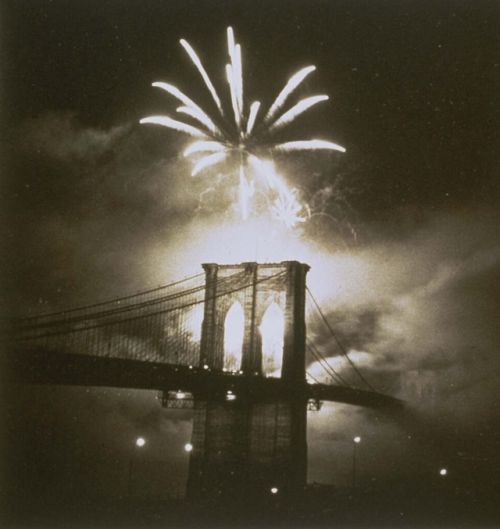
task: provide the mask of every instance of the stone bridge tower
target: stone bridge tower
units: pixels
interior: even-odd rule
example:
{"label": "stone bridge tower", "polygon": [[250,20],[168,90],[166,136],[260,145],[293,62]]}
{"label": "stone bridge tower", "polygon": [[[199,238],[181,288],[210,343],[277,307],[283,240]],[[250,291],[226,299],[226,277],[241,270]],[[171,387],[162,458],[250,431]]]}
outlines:
{"label": "stone bridge tower", "polygon": [[[271,489],[278,489],[278,494],[292,494],[306,485],[307,471],[306,418],[307,401],[305,390],[305,309],[306,275],[310,266],[294,261],[288,261],[277,264],[244,263],[237,265],[205,264],[206,282],[206,293],[201,342],[201,368],[226,372],[227,377],[239,377],[238,390],[195,397],[193,433],[188,482],[188,497],[211,496],[247,496],[252,498],[271,494]],[[264,391],[257,383],[263,377],[274,378]]]}

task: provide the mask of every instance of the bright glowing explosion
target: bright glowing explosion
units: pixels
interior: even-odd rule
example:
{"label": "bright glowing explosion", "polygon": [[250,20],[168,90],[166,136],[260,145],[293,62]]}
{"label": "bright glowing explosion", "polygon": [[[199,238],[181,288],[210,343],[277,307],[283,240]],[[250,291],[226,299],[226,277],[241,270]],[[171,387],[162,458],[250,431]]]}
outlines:
{"label": "bright glowing explosion", "polygon": [[184,152],[184,156],[199,155],[191,172],[193,177],[206,168],[222,162],[235,153],[238,159],[239,201],[242,216],[245,221],[249,215],[250,201],[255,192],[255,182],[265,185],[272,202],[271,213],[289,228],[306,220],[307,207],[299,202],[296,189],[289,189],[283,179],[276,173],[272,162],[261,158],[262,153],[325,149],[345,152],[344,148],[334,143],[317,139],[276,143],[271,141],[273,135],[294,121],[297,117],[317,103],[327,100],[329,96],[319,95],[303,99],[285,111],[287,101],[304,79],[315,70],[314,66],[305,67],[291,77],[265,115],[259,117],[260,102],[256,101],[249,106],[243,99],[243,75],[241,53],[241,46],[235,42],[233,31],[230,26],[227,30],[229,59],[226,70],[234,122],[228,119],[220,99],[210,79],[199,58],[189,43],[182,38],[180,42],[199,71],[218,109],[216,117],[211,116],[176,87],[163,82],[156,82],[152,85],[163,89],[180,101],[184,105],[177,108],[177,112],[188,116],[196,122],[195,126],[164,116],[153,116],[142,119],[139,123],[150,123],[162,125],[197,138]]}

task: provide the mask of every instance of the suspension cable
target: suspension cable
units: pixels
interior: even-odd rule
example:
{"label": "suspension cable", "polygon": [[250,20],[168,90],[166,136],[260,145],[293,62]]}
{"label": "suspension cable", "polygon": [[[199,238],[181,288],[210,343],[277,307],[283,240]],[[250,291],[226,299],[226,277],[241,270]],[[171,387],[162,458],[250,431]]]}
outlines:
{"label": "suspension cable", "polygon": [[[351,387],[349,385],[333,367],[328,363],[326,359],[321,353],[314,345],[308,337],[307,339],[309,344],[308,349],[311,353],[316,359],[327,373],[334,378],[339,380],[341,385],[342,384],[347,387]],[[323,362],[329,367],[324,367]]]}
{"label": "suspension cable", "polygon": [[[334,375],[330,372],[327,369],[323,364],[321,359],[315,355],[315,354],[312,350],[308,348],[309,351],[318,363],[322,368],[325,373],[330,377],[330,381],[333,381],[334,379]],[[335,378],[335,381],[338,385],[338,382]],[[342,383],[339,384],[342,385]]]}
{"label": "suspension cable", "polygon": [[[82,322],[88,320],[94,320],[103,317],[117,315],[121,313],[146,308],[150,306],[170,301],[190,295],[201,291],[205,289],[205,283],[203,285],[171,294],[167,296],[155,298],[151,300],[145,301],[139,303],[127,305],[89,314],[56,320],[51,320],[27,326],[17,326],[17,330],[36,329],[52,327],[62,324],[68,324]],[[217,284],[222,284],[234,279],[246,272],[239,272],[235,274],[219,280]],[[74,309],[66,312],[73,312],[81,309]],[[105,302],[109,304],[114,302]],[[18,320],[15,323],[17,324]]]}
{"label": "suspension cable", "polygon": [[318,384],[321,384],[312,374],[307,371],[306,370],[306,375],[308,376]]}
{"label": "suspension cable", "polygon": [[90,305],[68,309],[31,316],[14,319],[18,322],[25,321],[53,316],[91,309],[100,306],[120,302],[140,296],[149,294],[172,287],[197,278],[204,275],[204,271],[193,276],[173,282],[163,286],[156,287],[156,288],[110,300],[95,303]]}
{"label": "suspension cable", "polygon": [[[338,382],[346,387],[351,387],[349,383],[329,364],[325,356],[321,353],[312,340],[308,337],[305,337],[309,345],[307,346],[309,350],[320,364],[328,375],[335,379],[339,378]],[[311,303],[309,297],[307,297],[306,301],[310,311],[312,311]],[[323,361],[327,366],[326,368],[323,364]],[[310,350],[313,349],[314,351]]]}
{"label": "suspension cable", "polygon": [[360,372],[348,355],[346,351],[339,341],[334,332],[320,308],[317,302],[308,287],[306,287],[309,294],[314,303],[314,304],[322,319],[334,339],[339,347],[341,351],[348,361],[356,373],[363,382],[371,391],[375,391],[374,389]]}
{"label": "suspension cable", "polygon": [[[126,318],[100,323],[83,328],[66,330],[57,332],[54,332],[33,337],[29,336],[16,339],[13,341],[29,341],[29,340],[45,338],[61,335],[91,330],[108,326],[136,321],[154,316],[163,314],[195,306],[205,302],[207,299],[203,299],[190,302],[178,307],[169,308],[154,312],[133,316]],[[286,275],[288,271],[283,271],[271,276],[260,279],[228,291],[220,293],[208,299],[211,300],[243,290],[253,285],[257,284]],[[235,277],[230,275],[227,279]]]}

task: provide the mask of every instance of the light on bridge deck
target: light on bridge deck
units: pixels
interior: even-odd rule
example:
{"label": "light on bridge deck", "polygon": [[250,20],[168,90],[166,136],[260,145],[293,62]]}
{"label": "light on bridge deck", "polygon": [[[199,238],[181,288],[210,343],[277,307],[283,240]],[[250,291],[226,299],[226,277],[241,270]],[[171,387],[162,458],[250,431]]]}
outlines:
{"label": "light on bridge deck", "polygon": [[323,402],[318,399],[312,398],[308,400],[307,406],[307,410],[310,411],[320,411],[323,405]]}
{"label": "light on bridge deck", "polygon": [[162,406],[166,408],[183,409],[189,409],[193,408],[194,404],[194,397],[192,393],[180,389],[176,391],[161,391],[159,396]]}

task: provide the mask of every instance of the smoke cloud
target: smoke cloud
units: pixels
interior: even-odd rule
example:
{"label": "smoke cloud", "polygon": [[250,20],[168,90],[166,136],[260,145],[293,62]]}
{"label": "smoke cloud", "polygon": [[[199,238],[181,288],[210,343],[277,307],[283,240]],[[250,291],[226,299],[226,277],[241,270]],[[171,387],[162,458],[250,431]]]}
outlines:
{"label": "smoke cloud", "polygon": [[[467,433],[485,423],[498,402],[500,365],[496,347],[500,338],[499,311],[500,239],[496,212],[475,210],[430,212],[408,221],[396,210],[386,223],[362,221],[349,214],[348,201],[337,200],[343,189],[323,186],[322,175],[316,177],[317,189],[314,200],[321,205],[325,219],[312,218],[301,230],[284,230],[253,219],[243,226],[234,205],[235,190],[229,172],[211,172],[191,179],[188,162],[181,156],[183,140],[133,124],[118,125],[104,131],[82,125],[74,115],[52,113],[20,126],[17,149],[23,152],[27,169],[24,180],[9,183],[23,200],[9,205],[7,246],[12,258],[6,272],[8,301],[13,313],[28,314],[106,299],[199,273],[201,262],[229,262],[298,259],[312,265],[307,282],[344,348],[372,385],[379,391],[398,396],[435,415],[445,414],[449,422]],[[340,443],[340,454],[350,450],[349,431],[377,440],[371,454],[373,470],[390,441],[387,432],[393,428],[404,458],[407,435],[371,413],[328,403],[309,420],[311,464],[311,477],[326,480],[335,463],[329,455],[332,442]],[[121,433],[144,432],[157,441],[167,432],[179,450],[190,429],[187,414],[179,421],[159,407],[151,413],[151,397],[130,391],[124,402],[123,392],[92,390],[88,403],[95,401],[99,414],[95,419],[109,435],[110,425],[105,425],[107,413]],[[314,319],[309,322],[309,335],[329,362],[349,383],[363,386],[333,340]],[[307,371],[321,379],[323,368],[311,363]],[[339,469],[338,485],[348,479],[348,465]]]}

